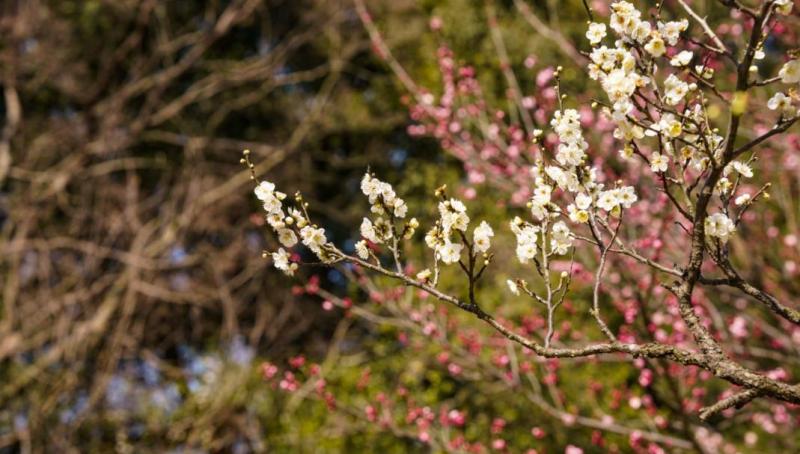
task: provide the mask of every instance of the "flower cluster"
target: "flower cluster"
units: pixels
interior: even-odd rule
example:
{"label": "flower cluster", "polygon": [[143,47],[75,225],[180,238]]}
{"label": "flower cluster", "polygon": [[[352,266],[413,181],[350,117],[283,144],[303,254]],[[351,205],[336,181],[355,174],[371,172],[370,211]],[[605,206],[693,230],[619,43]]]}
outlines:
{"label": "flower cluster", "polygon": [[[616,120],[623,120],[634,108],[631,98],[637,89],[647,86],[652,80],[651,75],[641,73],[636,58],[630,49],[634,48],[641,49],[654,58],[663,56],[667,51],[666,45],[673,46],[677,44],[680,34],[688,28],[688,21],[658,22],[655,28],[650,22],[641,19],[641,13],[629,2],[622,1],[611,4],[610,28],[622,39],[617,41],[615,49],[604,46],[594,48],[590,55],[589,76],[600,82],[613,105]],[[671,105],[678,104],[691,87],[677,78],[669,78],[665,83],[665,97]],[[605,25],[592,23],[587,34],[592,45],[599,45],[605,35]],[[681,51],[670,62],[673,66],[682,67],[689,65],[694,56],[691,51]]]}
{"label": "flower cluster", "polygon": [[[734,187],[735,178],[731,182],[732,174],[735,171],[739,178],[752,178],[754,174],[750,165],[740,161],[731,161],[723,170],[723,176],[716,182],[715,191],[722,195],[727,195]],[[745,200],[739,197],[738,196],[736,200],[742,201]],[[744,202],[736,204],[739,205]]]}
{"label": "flower cluster", "polygon": [[551,121],[551,125],[558,136],[560,143],[557,150],[556,159],[562,166],[573,167],[581,165],[586,157],[585,151],[588,147],[588,143],[584,140],[580,126],[580,116],[576,109],[568,109],[563,111],[557,111]]}
{"label": "flower cluster", "polygon": [[[646,161],[651,171],[666,184],[675,172],[678,182],[685,181],[687,171],[705,172],[710,166],[726,165],[714,189],[723,202],[734,199],[736,206],[748,204],[751,200],[750,194],[731,194],[739,186],[730,174],[735,171],[739,178],[753,178],[753,171],[747,163],[738,161],[726,163],[723,156],[725,140],[711,124],[702,94],[689,98],[697,89],[697,84],[683,79],[684,74],[710,85],[715,71],[705,63],[692,65],[696,55],[690,50],[668,50],[678,44],[682,33],[688,29],[688,20],[649,23],[629,2],[619,1],[611,5],[610,27],[618,36],[614,49],[601,45],[605,35],[605,25],[590,24],[587,36],[594,47],[590,55],[589,75],[599,81],[610,102],[605,111],[616,126],[614,137],[625,143],[619,155],[628,160],[636,154]],[[778,91],[767,103],[768,108],[779,112],[783,121],[797,117],[800,113],[794,103],[795,91],[790,90],[788,95]],[[716,214],[708,223],[708,235],[726,242],[735,230],[735,223]],[[785,63],[777,78],[788,84],[800,83],[800,60],[792,59]],[[567,207],[571,220],[580,222],[589,218],[588,199],[576,199],[576,203]],[[613,209],[615,202],[614,194],[605,192],[594,198],[596,205],[603,209]],[[660,66],[680,68],[681,73],[669,73],[662,77],[656,76]],[[776,2],[776,11],[788,15],[793,2]],[[646,137],[658,138],[655,150],[637,142]],[[732,109],[743,109],[746,101],[741,96],[733,98]],[[628,204],[637,199],[634,193],[620,190],[620,194]],[[764,50],[760,47],[755,50],[755,60],[764,58]],[[668,56],[670,65],[658,65],[656,59]],[[645,109],[644,99],[649,99],[651,109]]]}
{"label": "flower cluster", "polygon": [[696,89],[696,84],[688,84],[675,75],[671,73],[664,82],[664,88],[665,92],[664,95],[665,101],[668,105],[673,106],[678,105],[690,91]]}
{"label": "flower cluster", "polygon": [[704,222],[705,232],[706,236],[718,238],[723,243],[727,242],[730,236],[735,230],[735,225],[732,220],[722,213],[716,213],[707,217]]}
{"label": "flower cluster", "polygon": [[[328,249],[329,244],[326,237],[324,229],[311,224],[303,211],[293,208],[288,208],[288,213],[284,211],[283,202],[286,198],[286,194],[275,190],[275,185],[267,181],[262,181],[256,186],[254,193],[261,202],[266,213],[266,220],[277,236],[279,241],[283,247],[290,248],[296,245],[298,241],[298,232],[302,243],[312,251],[322,262],[331,262],[335,258]],[[298,267],[296,263],[292,262],[290,255],[285,249],[279,247],[279,250],[271,254],[275,267],[288,275],[292,276]],[[302,198],[298,197],[298,202],[302,203]],[[246,150],[245,157],[249,154]]]}
{"label": "flower cluster", "polygon": [[553,202],[553,192],[557,189],[574,195],[574,202],[567,205],[566,210],[570,221],[577,223],[587,223],[593,215],[593,207],[617,214],[621,208],[629,208],[638,199],[633,187],[627,186],[604,190],[604,185],[596,180],[598,171],[595,167],[585,166],[587,145],[582,133],[579,113],[573,109],[556,110],[550,123],[559,139],[554,165],[545,166],[540,162],[530,170],[535,181],[533,195],[528,205],[533,216],[542,226],[525,226],[519,218],[512,221],[512,230],[517,236],[518,244],[517,255],[521,262],[525,263],[536,255],[536,234],[550,235],[552,251],[558,254],[565,254],[571,244],[569,229],[562,221],[550,223],[550,219],[557,219],[563,211]]}
{"label": "flower cluster", "polygon": [[405,218],[408,209],[405,201],[397,196],[393,188],[389,183],[382,181],[366,172],[361,181],[360,187],[363,193],[367,197],[371,207],[371,212],[378,216],[374,220],[364,217],[360,227],[360,233],[363,239],[356,243],[355,248],[357,254],[362,260],[367,260],[370,254],[367,241],[377,245],[392,240],[396,240],[400,237],[409,238],[414,234],[416,229],[419,225],[415,217],[411,219],[405,224],[402,232],[397,232],[394,224],[395,220]]}
{"label": "flower cluster", "polygon": [[636,60],[632,53],[623,48],[610,48],[602,46],[593,50],[590,55],[591,62],[589,66],[589,74],[592,79],[599,80],[603,89],[612,103],[614,111],[623,117],[634,108],[630,98],[638,87],[647,84],[648,80],[640,76],[636,71]]}
{"label": "flower cluster", "polygon": [[[267,214],[266,219],[269,224],[275,231],[281,244],[289,249],[297,243],[297,237],[293,230],[289,227],[292,223],[291,220],[287,225],[287,220],[293,218],[287,218],[283,210],[282,201],[286,198],[285,194],[275,190],[275,185],[269,182],[265,181],[257,185],[254,191],[255,195],[262,202],[263,207]],[[292,275],[297,268],[296,264],[290,262],[288,253],[281,247],[278,251],[272,254],[273,260],[276,267],[288,275]]]}
{"label": "flower cluster", "polygon": [[290,257],[288,253],[285,249],[281,248],[276,252],[272,253],[271,256],[273,260],[274,265],[277,269],[282,271],[289,276],[293,276],[298,267],[297,264],[290,261]]}
{"label": "flower cluster", "polygon": [[303,244],[318,256],[322,261],[329,261],[330,259],[323,251],[323,246],[328,245],[324,230],[323,228],[310,225],[306,225],[300,229],[300,234]]}
{"label": "flower cluster", "polygon": [[515,217],[510,224],[512,232],[516,235],[517,243],[516,254],[518,259],[521,263],[526,264],[535,258],[538,251],[537,241],[540,228],[534,225],[524,222],[520,217]]}
{"label": "flower cluster", "polygon": [[[434,250],[436,260],[448,264],[458,263],[466,241],[464,234],[467,230],[470,220],[466,212],[466,207],[460,200],[452,198],[447,199],[443,197],[443,188],[436,192],[444,198],[438,203],[439,218],[433,228],[426,233],[425,240],[427,245]],[[491,239],[494,235],[493,229],[483,220],[473,231],[473,239],[474,243],[473,254],[486,253],[491,245]],[[462,239],[453,241],[453,235],[459,235]]]}
{"label": "flower cluster", "polygon": [[551,230],[550,247],[555,254],[562,255],[566,254],[572,245],[572,235],[570,230],[564,221],[557,221],[553,226]]}
{"label": "flower cluster", "polygon": [[491,239],[494,235],[492,228],[484,220],[474,229],[473,236],[473,240],[474,248],[477,253],[487,253],[491,245]]}
{"label": "flower cluster", "polygon": [[[659,94],[661,101],[668,106],[676,106],[683,102],[687,95],[697,88],[697,84],[686,82],[675,74],[670,74],[664,79],[663,90],[659,90],[656,81],[657,66],[654,60],[667,54],[667,46],[676,46],[682,34],[688,27],[688,20],[651,23],[642,19],[642,14],[629,2],[622,1],[611,4],[610,28],[619,36],[614,48],[603,46],[593,48],[590,55],[589,74],[594,80],[599,80],[611,103],[607,112],[616,125],[615,138],[631,143],[647,136],[658,136],[662,150],[651,155],[650,166],[653,173],[666,173],[669,167],[670,156],[674,149],[671,140],[690,132],[696,136],[685,138],[684,142],[691,143],[700,136],[697,127],[690,131],[693,126],[664,109],[660,111],[660,118],[654,119],[647,115],[638,115],[640,108],[633,100],[635,96],[646,96],[645,89],[651,89],[653,94]],[[672,66],[681,68],[688,67],[694,58],[692,51],[685,50],[675,54],[669,61]],[[703,161],[704,156],[691,150],[699,147],[688,147],[686,151],[690,160]],[[635,150],[632,145],[626,145],[619,153],[626,159],[632,157]],[[595,46],[603,40],[599,33],[593,33],[590,42]],[[599,24],[590,24],[589,30],[606,30]],[[704,123],[696,121],[700,126]]]}
{"label": "flower cluster", "polygon": [[373,213],[380,215],[384,215],[388,214],[397,218],[405,218],[407,211],[407,206],[404,200],[398,197],[390,184],[379,180],[368,173],[362,178],[360,186],[362,191],[368,198]]}
{"label": "flower cluster", "polygon": [[633,187],[629,186],[624,186],[599,192],[597,203],[598,207],[608,212],[613,212],[622,208],[630,208],[638,199],[638,198]]}

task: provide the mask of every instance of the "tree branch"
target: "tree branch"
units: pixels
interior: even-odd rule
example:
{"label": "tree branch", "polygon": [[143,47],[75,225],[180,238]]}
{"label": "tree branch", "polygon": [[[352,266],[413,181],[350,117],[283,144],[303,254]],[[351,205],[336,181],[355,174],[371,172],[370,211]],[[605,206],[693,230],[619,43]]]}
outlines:
{"label": "tree branch", "polygon": [[699,412],[700,420],[707,421],[715,415],[730,408],[741,408],[745,405],[761,395],[760,391],[752,390],[746,390],[723,399],[711,406],[701,408]]}

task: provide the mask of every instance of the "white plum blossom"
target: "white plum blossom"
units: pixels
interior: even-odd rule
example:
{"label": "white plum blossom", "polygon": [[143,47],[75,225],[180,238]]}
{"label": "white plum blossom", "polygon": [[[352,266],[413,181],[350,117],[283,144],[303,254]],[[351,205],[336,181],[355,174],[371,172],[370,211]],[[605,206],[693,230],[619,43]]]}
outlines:
{"label": "white plum blossom", "polygon": [[[590,55],[589,74],[592,79],[599,80],[603,89],[613,104],[614,111],[619,117],[623,117],[633,109],[633,104],[630,99],[637,87],[645,85],[649,79],[640,75],[636,72],[636,59],[632,53],[621,45],[618,40],[617,47],[613,49],[603,46],[593,49]],[[640,23],[637,16],[631,20],[635,30],[642,29],[634,24]],[[620,18],[625,15],[616,13],[611,16]],[[612,28],[616,27],[612,21]],[[623,11],[624,7],[618,10]]]}
{"label": "white plum blossom", "polygon": [[735,230],[735,226],[732,220],[722,213],[716,213],[707,217],[704,222],[705,230],[705,234],[708,236],[717,238],[724,243],[727,242],[730,236]]}
{"label": "white plum blossom", "polygon": [[691,51],[682,51],[674,56],[670,61],[670,65],[677,67],[683,67],[689,65],[694,55]]}
{"label": "white plum blossom", "polygon": [[558,221],[552,226],[551,241],[551,248],[557,255],[565,255],[572,244],[572,238],[571,233],[567,225],[562,221]]}
{"label": "white plum blossom", "polygon": [[461,252],[463,248],[463,245],[458,243],[453,243],[448,241],[438,249],[438,254],[443,263],[447,264],[451,264],[459,262]]}
{"label": "white plum blossom", "polygon": [[538,249],[536,243],[533,241],[526,241],[517,245],[516,252],[518,260],[523,264],[526,264],[536,256]]}
{"label": "white plum blossom", "polygon": [[327,244],[327,240],[325,234],[325,230],[322,228],[317,228],[310,226],[305,226],[300,230],[300,234],[303,244],[307,246],[314,253],[321,258],[321,251],[323,246]]}
{"label": "white plum blossom", "polygon": [[790,118],[794,117],[798,114],[798,110],[792,105],[792,99],[781,92],[777,92],[773,97],[769,99],[767,105],[770,110],[776,110],[782,115]]}
{"label": "white plum blossom", "polygon": [[438,206],[440,214],[443,232],[448,237],[452,229],[458,230],[463,232],[467,230],[469,219],[466,213],[466,208],[462,201],[455,199],[451,199],[446,201],[440,202]]}
{"label": "white plum blossom", "polygon": [[553,188],[551,186],[541,183],[534,189],[534,193],[532,201],[536,204],[544,205],[550,202]]}
{"label": "white plum blossom", "polygon": [[277,231],[286,227],[285,219],[282,209],[278,209],[280,210],[274,212],[270,212],[266,215],[266,219],[268,223],[273,229]]}
{"label": "white plum blossom", "polygon": [[533,217],[541,221],[548,215],[547,205],[550,203],[553,189],[550,185],[545,184],[543,178],[537,178],[533,196],[530,202],[531,213]]}
{"label": "white plum blossom", "polygon": [[665,99],[666,103],[673,106],[679,104],[688,93],[690,90],[690,85],[683,81],[673,74],[672,74],[664,81],[665,93]]}
{"label": "white plum blossom", "polygon": [[277,231],[278,235],[279,241],[283,246],[290,248],[297,244],[298,240],[293,230],[286,228],[282,228]]}
{"label": "white plum blossom", "polygon": [[[469,222],[469,218],[466,213],[466,206],[460,201],[456,199],[448,199],[438,203],[440,218],[436,225],[426,233],[425,242],[435,253],[436,258],[446,264],[458,263],[463,247],[462,243],[452,243],[450,237],[454,230],[466,232]],[[490,243],[488,237],[484,238],[488,224],[484,228],[478,227],[477,232],[481,244],[475,247],[489,247]],[[418,225],[416,219],[412,219],[413,223]]]}
{"label": "white plum blossom", "polygon": [[[276,191],[273,183],[266,181],[262,181],[254,189],[255,196],[263,203],[263,208],[267,213],[266,220],[276,234],[281,245],[288,248],[295,246],[299,242],[296,232],[298,228],[302,242],[318,257],[324,262],[330,262],[333,258],[329,251],[323,250],[324,246],[328,245],[324,229],[309,225],[304,213],[294,208],[289,208],[287,217],[283,211],[282,201],[287,197],[284,193]],[[289,262],[289,253],[281,247],[277,252],[270,253],[276,268],[291,276],[297,268],[297,264]]]}
{"label": "white plum blossom", "polygon": [[626,1],[619,1],[611,4],[611,9],[613,12],[610,18],[610,26],[618,35],[632,35],[640,23],[641,12],[636,9],[632,4]]}
{"label": "white plum blossom", "polygon": [[776,10],[779,14],[787,16],[791,14],[794,4],[794,0],[775,0],[775,6]]}
{"label": "white plum blossom", "polygon": [[655,36],[645,45],[645,49],[652,57],[660,57],[666,53],[666,46],[664,40],[659,36]]}
{"label": "white plum blossom", "polygon": [[488,251],[491,246],[491,239],[494,235],[492,228],[484,220],[474,230],[473,234],[474,248],[477,253],[484,253]]}
{"label": "white plum blossom", "polygon": [[576,109],[567,109],[563,111],[556,111],[550,124],[558,135],[561,143],[558,147],[556,155],[556,159],[562,166],[574,167],[582,164],[586,155],[584,151],[589,147],[583,138],[580,126],[580,116]]}
{"label": "white plum blossom", "polygon": [[360,228],[360,232],[362,237],[372,242],[377,244],[382,243],[382,239],[378,237],[375,227],[369,219],[365,217],[362,221]]}
{"label": "white plum blossom", "polygon": [[517,240],[516,254],[518,259],[521,263],[526,264],[536,256],[538,250],[537,243],[539,228],[531,225],[526,225],[522,220],[517,217],[511,223],[512,232],[515,233]]}
{"label": "white plum blossom", "polygon": [[727,177],[723,177],[718,180],[715,186],[715,190],[722,194],[726,194],[732,189],[733,183]]}
{"label": "white plum blossom", "polygon": [[266,181],[262,181],[254,188],[254,192],[256,196],[259,200],[263,201],[270,197],[274,194],[275,185],[273,183]]}
{"label": "white plum blossom", "polygon": [[559,144],[556,159],[561,165],[573,167],[581,165],[584,160],[586,155],[584,151],[586,146],[585,142],[578,144]]}
{"label": "white plum blossom", "polygon": [[689,24],[687,19],[683,19],[679,21],[673,21],[665,23],[659,22],[657,25],[657,30],[664,39],[671,47],[676,45],[681,33],[687,29]]}
{"label": "white plum blossom", "polygon": [[633,77],[627,72],[622,69],[615,69],[602,79],[602,86],[604,90],[608,95],[609,99],[615,104],[628,102],[627,101],[635,91],[637,87],[637,78]]}
{"label": "white plum blossom", "polygon": [[435,226],[427,232],[424,239],[427,246],[432,249],[435,250],[443,244],[443,240],[439,226]]}
{"label": "white plum blossom", "polygon": [[620,203],[616,190],[608,190],[600,193],[597,202],[597,206],[602,209],[609,212],[616,208]]}
{"label": "white plum blossom", "polygon": [[575,204],[569,204],[567,207],[567,213],[570,221],[577,223],[584,223],[588,222],[589,218],[589,214],[587,210],[578,208]]}
{"label": "white plum blossom", "polygon": [[530,205],[531,214],[536,220],[541,221],[545,219],[548,215],[547,206],[531,202]]}
{"label": "white plum blossom", "polygon": [[641,44],[645,42],[649,39],[652,34],[652,26],[650,22],[644,21],[640,21],[636,26],[630,33],[630,38],[637,42]]}
{"label": "white plum blossom", "polygon": [[621,205],[626,209],[631,207],[638,199],[635,189],[631,186],[625,186],[617,189],[617,197]]}
{"label": "white plum blossom", "polygon": [[582,192],[575,196],[575,203],[567,205],[567,211],[569,219],[573,222],[578,223],[586,223],[589,219],[589,214],[588,210],[592,203],[592,197]]}
{"label": "white plum blossom", "polygon": [[407,211],[407,205],[402,199],[398,198],[395,192],[390,184],[373,177],[367,172],[362,179],[360,185],[362,192],[366,195],[371,206],[371,212],[378,214],[384,214],[385,210],[390,210],[391,214],[398,218],[405,218]]}
{"label": "white plum blossom", "polygon": [[551,125],[559,137],[560,141],[567,143],[575,143],[582,140],[582,134],[580,128],[580,115],[576,109],[567,109],[562,111],[556,111],[552,120],[551,121]]}
{"label": "white plum blossom", "polygon": [[520,294],[518,286],[515,282],[511,280],[507,280],[506,282],[510,292],[518,297]]}
{"label": "white plum blossom", "polygon": [[416,276],[417,280],[424,281],[429,281],[432,275],[431,269],[425,269],[417,273]]}
{"label": "white plum blossom", "polygon": [[713,77],[714,73],[714,69],[703,65],[695,65],[694,67],[694,71],[703,78],[706,79],[710,79]]}
{"label": "white plum blossom", "polygon": [[286,196],[285,194],[275,191],[275,186],[272,182],[263,181],[255,188],[254,192],[256,196],[263,204],[264,210],[269,214],[278,214],[282,216],[282,201]]}
{"label": "white plum blossom", "polygon": [[650,161],[650,167],[653,172],[658,173],[666,172],[668,168],[669,161],[669,157],[665,155],[658,152],[654,152],[651,156]]}
{"label": "white plum blossom", "polygon": [[642,127],[623,118],[623,119],[617,122],[617,127],[613,134],[616,139],[622,140],[627,142],[645,137],[645,133]]}
{"label": "white plum blossom", "polygon": [[363,260],[369,259],[369,250],[367,244],[365,240],[359,240],[355,245],[355,250],[359,258]]}
{"label": "white plum blossom", "polygon": [[255,195],[260,201],[265,202],[270,199],[275,198],[281,199],[285,198],[285,194],[275,191],[275,186],[273,183],[266,181],[261,181],[254,190]]}
{"label": "white plum blossom", "polygon": [[363,193],[363,194],[367,196],[370,204],[373,204],[377,202],[378,198],[381,194],[381,185],[379,180],[372,178],[372,176],[367,173],[364,176],[361,181],[360,187]]}
{"label": "white plum blossom", "polygon": [[651,129],[661,132],[669,137],[674,138],[680,136],[682,132],[682,126],[680,121],[676,118],[674,114],[668,113],[662,116],[658,123],[653,125]]}
{"label": "white plum blossom", "polygon": [[298,267],[296,263],[290,263],[290,257],[286,250],[281,247],[278,251],[271,254],[275,268],[283,272],[288,276],[292,276]]}
{"label": "white plum blossom", "polygon": [[[574,172],[567,172],[556,166],[547,166],[545,169],[545,173],[549,178],[553,180],[560,189],[573,192],[577,190],[579,186],[579,182],[577,176]],[[533,167],[538,169],[538,166]]]}
{"label": "white plum blossom", "polygon": [[787,62],[782,67],[779,72],[779,76],[782,82],[788,84],[794,84],[800,82],[800,60],[795,59]]}
{"label": "white plum blossom", "polygon": [[734,161],[732,164],[734,169],[741,175],[746,178],[753,178],[753,171],[750,165],[739,161]]}
{"label": "white plum blossom", "polygon": [[750,201],[752,196],[748,193],[744,193],[740,195],[734,201],[735,205],[740,206]]}
{"label": "white plum blossom", "polygon": [[753,178],[753,171],[751,166],[743,162],[739,161],[734,161],[727,165],[723,172],[725,176],[729,175],[731,172],[735,171],[743,177],[748,178]]}
{"label": "white plum blossom", "polygon": [[619,188],[603,191],[598,195],[597,206],[605,211],[610,212],[619,206],[626,209],[631,207],[638,199],[638,198],[633,187],[629,186],[625,186]]}
{"label": "white plum blossom", "polygon": [[578,193],[575,198],[575,204],[578,209],[585,210],[591,206],[592,202],[592,197],[584,193]]}
{"label": "white plum blossom", "polygon": [[394,216],[398,218],[404,218],[407,213],[407,204],[401,199],[397,198],[394,202],[393,207]]}
{"label": "white plum blossom", "polygon": [[606,35],[606,25],[602,23],[591,23],[588,28],[586,35],[587,39],[589,40],[590,44],[595,45],[602,41],[602,40]]}

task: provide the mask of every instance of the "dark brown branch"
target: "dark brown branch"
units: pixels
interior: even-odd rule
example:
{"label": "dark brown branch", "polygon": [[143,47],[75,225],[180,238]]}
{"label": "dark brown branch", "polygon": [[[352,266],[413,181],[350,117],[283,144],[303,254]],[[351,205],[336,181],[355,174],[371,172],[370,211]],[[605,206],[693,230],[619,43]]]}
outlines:
{"label": "dark brown branch", "polygon": [[800,311],[791,308],[784,305],[773,296],[763,290],[756,287],[745,280],[741,276],[733,267],[729,260],[726,258],[718,262],[720,268],[726,275],[727,279],[716,280],[710,281],[724,285],[733,287],[738,289],[762,303],[774,313],[791,322],[800,325]]}
{"label": "dark brown branch", "polygon": [[756,146],[770,138],[787,130],[797,122],[798,118],[793,118],[793,119],[782,122],[773,129],[742,146],[736,149],[733,153],[733,159],[744,153],[752,149]]}
{"label": "dark brown branch", "polygon": [[760,391],[752,390],[746,390],[723,399],[711,406],[701,408],[699,412],[700,420],[707,421],[715,415],[730,408],[740,409],[745,405],[761,395]]}

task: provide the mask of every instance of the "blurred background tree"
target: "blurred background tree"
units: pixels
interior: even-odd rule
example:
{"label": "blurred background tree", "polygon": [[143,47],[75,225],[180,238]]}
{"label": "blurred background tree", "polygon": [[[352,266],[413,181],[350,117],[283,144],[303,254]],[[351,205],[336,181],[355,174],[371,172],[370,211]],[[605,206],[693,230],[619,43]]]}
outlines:
{"label": "blurred background tree", "polygon": [[[254,355],[281,359],[295,349],[323,352],[335,325],[298,301],[264,272],[262,223],[249,196],[250,178],[238,163],[241,150],[249,147],[262,163],[258,173],[280,174],[283,181],[302,181],[302,187],[332,208],[325,214],[333,223],[350,219],[340,192],[332,189],[399,145],[404,119],[392,81],[372,56],[357,18],[346,1],[60,1],[5,1],[0,7],[0,50],[3,132],[0,148],[0,214],[3,287],[0,326],[0,442],[8,449],[106,450],[132,443],[155,450],[182,445],[224,449],[251,438],[254,447],[263,446],[264,420],[248,418],[251,389],[239,388],[252,369]],[[213,358],[242,365],[240,374],[233,375],[219,401],[196,403],[200,379],[212,369]]]}

